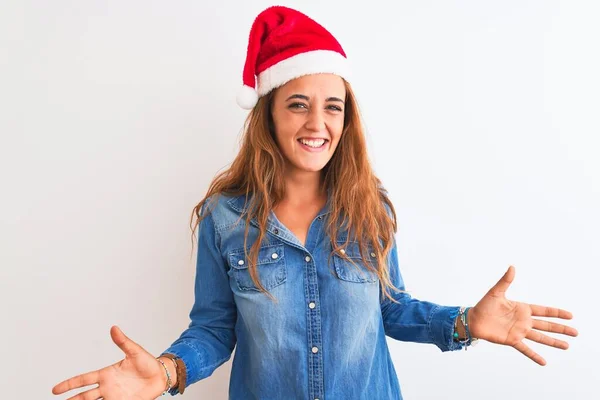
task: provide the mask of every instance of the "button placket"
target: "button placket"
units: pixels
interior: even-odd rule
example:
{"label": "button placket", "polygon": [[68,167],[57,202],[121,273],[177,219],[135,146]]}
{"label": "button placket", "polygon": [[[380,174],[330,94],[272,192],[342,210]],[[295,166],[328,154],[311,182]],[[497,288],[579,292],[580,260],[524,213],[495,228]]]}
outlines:
{"label": "button placket", "polygon": [[319,297],[319,290],[317,280],[316,262],[309,253],[305,253],[304,259],[306,263],[305,266],[308,276],[307,286],[308,314],[309,331],[308,342],[312,356],[309,361],[309,394],[314,398],[321,398],[323,395],[323,361],[320,346],[322,345],[321,318],[319,308],[315,307]]}

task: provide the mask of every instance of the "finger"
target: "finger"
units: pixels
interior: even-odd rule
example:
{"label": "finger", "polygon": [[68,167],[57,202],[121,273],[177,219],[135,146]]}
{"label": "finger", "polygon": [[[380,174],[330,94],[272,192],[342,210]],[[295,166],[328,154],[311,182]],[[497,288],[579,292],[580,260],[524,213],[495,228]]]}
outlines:
{"label": "finger", "polygon": [[92,371],[92,372],[81,374],[59,383],[53,387],[52,392],[54,394],[60,394],[70,390],[98,383],[99,379],[98,371]]}
{"label": "finger", "polygon": [[511,264],[508,269],[502,277],[489,291],[495,294],[501,294],[505,293],[508,289],[514,278],[515,274],[515,269]]}
{"label": "finger", "polygon": [[565,319],[572,319],[573,316],[571,312],[562,309],[544,306],[530,304],[531,311],[533,316],[537,316],[550,317]]}
{"label": "finger", "polygon": [[531,330],[527,333],[526,338],[533,341],[550,346],[566,350],[569,346],[567,342],[553,338],[535,330]]}
{"label": "finger", "polygon": [[532,328],[544,331],[562,334],[568,335],[573,337],[578,336],[578,331],[574,328],[564,325],[543,320],[533,319]]}
{"label": "finger", "polygon": [[126,355],[131,356],[135,356],[142,352],[142,348],[125,335],[119,327],[115,325],[116,326],[111,327],[110,333],[112,338],[114,342]]}
{"label": "finger", "polygon": [[514,345],[514,348],[521,352],[523,354],[531,359],[535,362],[542,366],[546,365],[546,360],[522,342],[518,342],[518,343]]}
{"label": "finger", "polygon": [[84,392],[82,392],[74,396],[67,399],[68,400],[96,400],[101,398],[100,388],[98,387]]}

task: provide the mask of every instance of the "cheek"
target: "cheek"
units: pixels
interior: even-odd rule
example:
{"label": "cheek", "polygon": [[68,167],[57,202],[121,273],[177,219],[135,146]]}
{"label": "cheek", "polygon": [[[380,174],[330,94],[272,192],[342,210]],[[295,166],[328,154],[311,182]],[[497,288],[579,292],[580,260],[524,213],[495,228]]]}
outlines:
{"label": "cheek", "polygon": [[290,140],[294,140],[298,133],[302,128],[304,122],[301,118],[296,118],[292,115],[274,121],[274,131],[279,143],[289,142]]}
{"label": "cheek", "polygon": [[293,138],[295,133],[289,131],[284,128],[276,128],[275,135],[275,139],[278,147],[287,157],[291,156],[294,152],[294,147]]}
{"label": "cheek", "polygon": [[289,128],[288,124],[285,119],[280,116],[279,113],[273,113],[273,119],[272,123],[273,135],[276,139],[277,143],[281,145],[285,140],[288,135]]}
{"label": "cheek", "polygon": [[334,121],[331,122],[329,126],[330,132],[333,137],[334,141],[339,141],[340,138],[342,134],[344,127],[344,120],[343,118],[339,118]]}
{"label": "cheek", "polygon": [[275,126],[275,135],[279,144],[285,146],[289,146],[289,142],[294,138],[297,132],[292,127],[288,125],[282,126]]}

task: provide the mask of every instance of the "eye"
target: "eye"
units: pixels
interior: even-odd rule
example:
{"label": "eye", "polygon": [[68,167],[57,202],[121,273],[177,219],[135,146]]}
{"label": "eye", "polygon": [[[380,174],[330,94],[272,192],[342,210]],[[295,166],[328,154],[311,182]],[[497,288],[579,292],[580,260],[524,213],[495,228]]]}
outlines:
{"label": "eye", "polygon": [[[297,102],[289,105],[289,108],[294,109],[298,109],[307,108],[306,104]],[[327,107],[329,108],[329,109],[340,112],[343,111],[341,107],[335,105],[331,105]]]}
{"label": "eye", "polygon": [[306,107],[304,103],[295,102],[297,103],[293,103],[288,107],[291,108],[303,108],[301,107],[296,107],[299,106],[303,106],[304,108]]}

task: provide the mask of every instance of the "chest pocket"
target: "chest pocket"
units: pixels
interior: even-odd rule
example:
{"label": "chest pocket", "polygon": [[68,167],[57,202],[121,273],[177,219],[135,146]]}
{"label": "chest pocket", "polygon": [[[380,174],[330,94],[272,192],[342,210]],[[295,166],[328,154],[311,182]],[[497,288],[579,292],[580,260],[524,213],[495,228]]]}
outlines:
{"label": "chest pocket", "polygon": [[[259,249],[257,264],[258,277],[262,285],[269,290],[285,282],[287,277],[285,264],[284,249],[284,244],[265,245]],[[250,275],[248,267],[250,261],[248,253],[248,260],[245,257],[243,248],[228,253],[230,268],[228,272],[231,277],[233,277],[237,285],[240,290],[251,290],[260,291],[254,283]]]}
{"label": "chest pocket", "polygon": [[[344,246],[338,252],[334,253],[333,258],[336,275],[340,279],[345,281],[361,283],[372,283],[378,281],[378,275],[374,272],[367,269],[360,255],[359,242],[351,241],[344,245],[345,240],[337,241],[338,246]],[[371,247],[367,245],[367,250],[365,257],[374,267],[376,264],[376,258]],[[356,265],[352,264],[353,261]]]}

